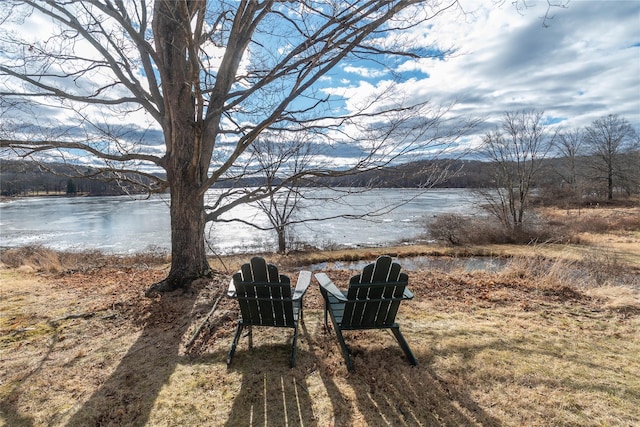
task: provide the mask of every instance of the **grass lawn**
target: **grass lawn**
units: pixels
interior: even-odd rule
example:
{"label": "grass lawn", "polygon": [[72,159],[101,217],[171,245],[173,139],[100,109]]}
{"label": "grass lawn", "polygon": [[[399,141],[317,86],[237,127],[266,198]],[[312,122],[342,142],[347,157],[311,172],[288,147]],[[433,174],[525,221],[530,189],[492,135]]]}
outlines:
{"label": "grass lawn", "polygon": [[[299,334],[296,368],[289,369],[291,330],[254,328],[254,348],[249,351],[246,339],[242,339],[230,368],[225,361],[239,313],[235,301],[222,297],[211,317],[206,317],[225,290],[230,275],[221,273],[210,281],[199,281],[187,292],[144,297],[147,287],[167,274],[166,264],[130,259],[91,260],[91,254],[78,255],[75,268],[62,267],[56,255],[45,252],[17,267],[5,265],[0,271],[0,425],[13,426],[265,426],[393,426],[528,425],[623,426],[640,425],[640,271],[626,255],[614,261],[595,255],[619,248],[607,238],[605,248],[590,242],[592,251],[580,252],[560,246],[537,248],[513,259],[501,272],[409,271],[410,287],[416,297],[402,306],[397,319],[420,365],[410,366],[390,333],[383,331],[346,332],[356,371],[348,374],[334,334],[323,327],[321,297],[315,281],[305,297],[305,323]],[[273,258],[294,281],[299,267],[312,261],[306,257]],[[625,251],[640,251],[637,232],[617,237]],[[343,288],[354,271],[327,268],[325,272]],[[233,271],[246,257],[225,259],[227,271]],[[400,259],[415,253],[408,248],[390,250]],[[314,254],[315,259],[330,259],[329,254]],[[374,260],[377,252],[359,253]]]}

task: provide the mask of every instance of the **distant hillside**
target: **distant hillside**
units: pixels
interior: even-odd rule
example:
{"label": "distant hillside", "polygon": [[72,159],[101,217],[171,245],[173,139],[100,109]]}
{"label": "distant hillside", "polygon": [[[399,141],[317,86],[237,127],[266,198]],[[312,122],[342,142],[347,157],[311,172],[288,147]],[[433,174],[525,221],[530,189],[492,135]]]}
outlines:
{"label": "distant hillside", "polygon": [[[0,160],[0,194],[5,196],[39,194],[38,195],[117,195],[136,193],[142,190],[131,184],[124,184],[104,175],[94,178],[70,178],[73,174],[72,167],[62,164],[48,164],[44,166],[32,161],[12,160]],[[90,174],[91,170],[87,169],[86,173]]]}
{"label": "distant hillside", "polygon": [[[419,161],[373,171],[331,178],[318,179],[305,184],[311,186],[361,187],[367,186],[382,188],[414,188],[432,185],[432,176],[443,177],[435,183],[434,187],[469,188],[483,187],[488,180],[484,172],[487,164],[479,161],[447,160],[437,161]],[[85,195],[119,195],[140,192],[139,188],[110,180],[82,178],[69,178],[73,170],[65,164],[47,164],[45,168],[36,162],[17,160],[0,160],[0,191],[3,196],[35,194],[50,195],[80,194]],[[257,177],[234,181],[220,181],[214,186],[220,188],[234,186],[257,186],[262,184],[262,178]]]}
{"label": "distant hillside", "polygon": [[424,160],[357,174],[320,180],[321,184],[339,187],[357,187],[368,186],[382,188],[413,188],[429,186],[444,188],[476,188],[486,186],[488,178],[485,172],[487,163],[479,161],[455,160]]}

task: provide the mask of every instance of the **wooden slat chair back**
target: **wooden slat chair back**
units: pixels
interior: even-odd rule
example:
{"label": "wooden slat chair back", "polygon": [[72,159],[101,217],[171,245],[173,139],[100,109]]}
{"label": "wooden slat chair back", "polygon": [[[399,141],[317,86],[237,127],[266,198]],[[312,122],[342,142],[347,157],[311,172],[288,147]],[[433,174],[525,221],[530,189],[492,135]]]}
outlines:
{"label": "wooden slat chair back", "polygon": [[362,273],[351,278],[347,291],[340,291],[324,273],[319,273],[315,275],[320,285],[320,289],[325,301],[325,327],[328,327],[328,315],[330,316],[348,369],[353,371],[353,365],[342,332],[344,330],[379,329],[391,329],[410,364],[417,365],[417,361],[395,321],[401,301],[413,298],[413,294],[408,289],[408,275],[401,272],[401,267],[388,256],[382,256],[377,259],[375,263],[369,264],[363,269]]}
{"label": "wooden slat chair back", "polygon": [[251,326],[285,327],[294,329],[291,359],[291,368],[295,363],[295,356],[298,322],[302,317],[302,298],[310,283],[311,273],[306,271],[301,272],[294,292],[292,291],[290,278],[285,275],[279,274],[277,267],[272,264],[267,264],[263,258],[253,257],[250,262],[242,265],[240,271],[234,274],[229,287],[228,296],[237,299],[241,315],[227,360],[230,365],[236,348],[238,340],[244,327],[248,328],[249,348],[253,345]]}
{"label": "wooden slat chair back", "polygon": [[263,265],[258,262],[253,270],[251,264],[243,265],[241,272],[234,274],[233,278],[236,290],[236,297],[240,307],[242,319],[245,326],[250,325],[284,327],[294,327],[297,320],[298,308],[294,309],[290,279],[285,275],[280,275],[275,265]]}
{"label": "wooden slat chair back", "polygon": [[389,327],[394,324],[396,315],[401,302],[404,298],[404,291],[408,284],[408,275],[400,272],[401,268],[399,264],[394,262],[387,256],[379,259],[376,263],[367,265],[361,274],[352,277],[346,294],[347,300],[342,318],[340,321],[341,329],[359,329]]}

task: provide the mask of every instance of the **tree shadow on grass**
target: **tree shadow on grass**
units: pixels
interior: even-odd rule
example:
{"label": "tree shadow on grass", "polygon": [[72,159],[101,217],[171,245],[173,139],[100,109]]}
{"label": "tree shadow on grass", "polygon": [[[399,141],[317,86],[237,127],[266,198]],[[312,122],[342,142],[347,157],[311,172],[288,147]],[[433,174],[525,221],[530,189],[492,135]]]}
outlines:
{"label": "tree shadow on grass", "polygon": [[[225,426],[263,426],[267,425],[310,426],[318,425],[313,409],[306,377],[305,360],[307,355],[300,348],[300,343],[303,339],[300,333],[305,329],[303,325],[298,335],[298,351],[296,357],[296,367],[289,368],[289,359],[291,348],[291,338],[281,344],[263,344],[258,337],[251,350],[247,350],[242,339],[228,371],[241,373],[242,381],[239,394],[235,397]],[[254,335],[265,328],[254,328]],[[284,331],[277,328],[275,333]]]}
{"label": "tree shadow on grass", "polygon": [[290,340],[281,344],[265,344],[255,339],[253,350],[247,350],[245,341],[241,340],[232,363],[228,369],[232,372],[239,372],[242,378],[240,391],[235,397],[225,426],[278,425],[301,426],[351,426],[354,412],[349,401],[341,391],[336,381],[339,362],[326,357],[334,352],[333,342],[329,342],[321,331],[318,313],[308,312],[300,325],[298,335],[298,346],[295,368],[289,368]]}
{"label": "tree shadow on grass", "polygon": [[[333,375],[342,376],[355,397],[350,413],[343,414],[337,413],[335,419],[347,422],[351,419],[356,409],[361,415],[363,425],[373,426],[382,425],[405,426],[421,425],[436,426],[450,426],[471,425],[498,426],[503,424],[500,420],[490,415],[475,402],[463,385],[449,383],[438,375],[431,366],[432,355],[420,352],[416,353],[419,365],[415,366],[410,365],[399,347],[393,344],[381,347],[374,342],[364,343],[349,339],[347,343],[351,350],[355,371],[349,374],[343,360],[334,334],[325,332],[322,340],[333,340],[335,348],[334,365],[338,356],[341,363],[341,371]],[[370,332],[379,333],[381,331],[368,331],[357,339],[375,338]],[[323,378],[326,383],[336,380],[329,378]],[[330,361],[332,357],[326,357],[325,362]],[[346,396],[340,396],[343,401]],[[335,397],[334,401],[341,400]],[[325,371],[331,373],[331,369]]]}
{"label": "tree shadow on grass", "polygon": [[25,373],[7,395],[4,399],[0,400],[0,421],[4,420],[8,426],[21,426],[28,427],[34,425],[33,419],[27,416],[21,415],[16,408],[16,404],[18,400],[22,385],[31,377],[42,371],[45,362],[54,350],[59,340],[59,335],[58,330],[54,327],[51,339],[46,351],[36,366],[32,371]]}
{"label": "tree shadow on grass", "polygon": [[237,372],[242,375],[240,392],[235,396],[226,426],[259,426],[269,425],[306,426],[318,426],[317,419],[313,411],[312,403],[306,378],[305,363],[299,359],[308,359],[304,353],[298,350],[296,367],[292,369],[289,365],[290,343],[280,345],[256,343],[251,351],[239,348],[235,355],[232,363],[228,369],[232,372]]}
{"label": "tree shadow on grass", "polygon": [[241,387],[233,402],[226,426],[285,425],[323,425],[346,426],[356,425],[379,426],[412,426],[417,425],[440,426],[480,425],[499,426],[501,421],[485,412],[473,399],[463,385],[450,383],[439,377],[431,366],[431,355],[418,353],[419,366],[410,366],[399,347],[362,344],[352,340],[356,372],[348,373],[334,334],[326,332],[318,321],[301,326],[296,367],[291,369],[288,364],[290,343],[276,344],[261,343],[258,339],[250,352],[243,343],[238,349],[229,370],[241,374]]}
{"label": "tree shadow on grass", "polygon": [[501,426],[502,422],[484,411],[460,384],[450,384],[438,376],[430,366],[428,354],[415,354],[420,362],[418,366],[410,366],[399,349],[386,348],[369,352],[358,357],[356,371],[349,376],[349,383],[355,391],[358,406],[368,425],[383,425],[406,426],[418,425],[441,426],[481,425],[486,426]]}
{"label": "tree shadow on grass", "polygon": [[183,337],[191,323],[186,317],[194,308],[202,287],[194,286],[185,293],[177,292],[161,295],[151,304],[146,315],[144,328],[136,342],[132,345],[115,370],[71,418],[66,425],[70,427],[105,426],[144,426],[147,422],[156,399],[162,388],[168,381],[183,357],[180,353],[180,348]]}

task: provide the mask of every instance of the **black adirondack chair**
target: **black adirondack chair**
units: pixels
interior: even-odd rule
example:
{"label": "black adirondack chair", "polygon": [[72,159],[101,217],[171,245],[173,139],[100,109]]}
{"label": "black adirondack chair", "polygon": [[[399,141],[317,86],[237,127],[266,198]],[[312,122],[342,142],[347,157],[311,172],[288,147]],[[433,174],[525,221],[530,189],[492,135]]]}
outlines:
{"label": "black adirondack chair", "polygon": [[248,263],[243,265],[240,271],[233,275],[227,294],[229,297],[237,299],[240,307],[241,315],[227,360],[227,364],[230,364],[236,349],[237,344],[244,327],[248,328],[249,348],[253,347],[252,326],[265,326],[290,328],[294,329],[290,366],[294,368],[295,362],[298,321],[302,320],[303,308],[302,299],[309,286],[311,279],[311,271],[301,271],[295,289],[292,290],[289,277],[279,274],[276,265],[268,264],[263,258],[255,257]]}
{"label": "black adirondack chair", "polygon": [[376,329],[391,329],[400,346],[411,364],[417,365],[417,361],[395,320],[400,304],[403,300],[414,298],[408,287],[408,275],[400,272],[401,267],[388,256],[381,256],[373,263],[366,266],[361,274],[352,277],[347,291],[340,291],[324,272],[316,274],[325,303],[325,325],[328,329],[327,313],[331,318],[348,370],[353,372],[353,365],[342,331],[349,330]]}

